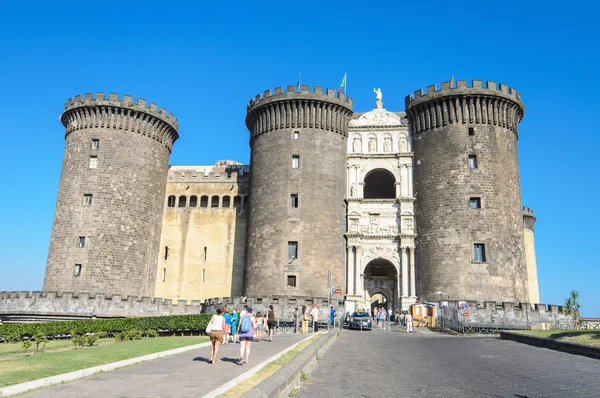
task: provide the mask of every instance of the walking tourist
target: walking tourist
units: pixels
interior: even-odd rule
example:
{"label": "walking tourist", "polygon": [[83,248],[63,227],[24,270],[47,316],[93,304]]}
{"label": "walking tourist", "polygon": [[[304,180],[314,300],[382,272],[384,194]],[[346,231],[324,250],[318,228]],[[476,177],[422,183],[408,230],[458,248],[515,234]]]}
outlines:
{"label": "walking tourist", "polygon": [[294,328],[294,333],[298,333],[300,325],[299,324],[299,308],[297,307],[296,306],[294,312],[293,316]]}
{"label": "walking tourist", "polygon": [[335,327],[335,322],[334,324],[336,313],[336,311],[333,306],[331,306],[330,311],[330,313],[329,320],[332,327]]}
{"label": "walking tourist", "polygon": [[240,357],[238,363],[240,366],[248,362],[249,354],[250,356],[251,344],[253,339],[253,335],[256,328],[256,320],[252,314],[253,309],[251,307],[247,307],[245,315],[240,318],[238,334],[240,343]]}
{"label": "walking tourist", "polygon": [[411,314],[409,313],[407,313],[405,317],[406,328],[409,333],[413,331],[413,319]]}
{"label": "walking tourist", "polygon": [[306,306],[304,305],[303,304],[302,311],[302,333],[305,333],[305,335],[308,331],[308,323],[310,319],[310,315]]}
{"label": "walking tourist", "polygon": [[228,344],[229,342],[229,337],[231,333],[231,326],[232,316],[230,312],[229,308],[225,308],[225,310],[223,316],[225,320],[225,329],[223,333],[223,339],[222,344]]}
{"label": "walking tourist", "polygon": [[312,308],[311,312],[313,328],[313,333],[317,332],[318,330],[318,324],[319,312],[317,306],[316,308],[316,304],[312,304]]}
{"label": "walking tourist", "polygon": [[222,314],[222,308],[217,308],[215,316],[214,314],[209,322],[210,328],[210,340],[212,344],[211,347],[211,356],[210,363],[214,365],[218,356],[219,346],[222,340],[223,336],[223,332],[225,329],[225,320]]}
{"label": "walking tourist", "polygon": [[237,308],[234,308],[233,311],[231,323],[231,327],[232,343],[236,343],[238,335],[237,328],[238,330],[239,316]]}
{"label": "walking tourist", "polygon": [[255,330],[256,341],[259,342],[261,337],[263,327],[264,327],[262,315],[260,311],[258,311],[255,318],[254,330]]}
{"label": "walking tourist", "polygon": [[272,342],[273,335],[276,325],[277,327],[277,322],[278,318],[276,313],[274,310],[273,305],[269,305],[269,309],[267,312],[267,324],[268,328],[269,342]]}

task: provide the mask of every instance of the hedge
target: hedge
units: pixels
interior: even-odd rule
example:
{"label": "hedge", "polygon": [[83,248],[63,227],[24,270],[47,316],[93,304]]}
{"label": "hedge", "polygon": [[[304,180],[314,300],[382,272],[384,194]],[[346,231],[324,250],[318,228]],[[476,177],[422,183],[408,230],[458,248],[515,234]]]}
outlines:
{"label": "hedge", "polygon": [[39,333],[51,338],[64,335],[103,332],[110,334],[132,330],[152,330],[175,333],[184,331],[203,332],[211,318],[212,314],[198,314],[196,315],[166,316],[131,318],[120,318],[85,320],[65,321],[18,324],[0,324],[0,337],[6,340],[22,339],[24,337],[31,337]]}

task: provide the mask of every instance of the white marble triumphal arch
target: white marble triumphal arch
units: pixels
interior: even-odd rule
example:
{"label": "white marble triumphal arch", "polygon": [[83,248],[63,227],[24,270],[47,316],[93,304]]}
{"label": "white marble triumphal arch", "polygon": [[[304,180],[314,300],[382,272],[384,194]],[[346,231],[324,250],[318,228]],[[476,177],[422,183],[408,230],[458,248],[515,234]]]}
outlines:
{"label": "white marble triumphal arch", "polygon": [[376,108],[370,112],[354,114],[349,124],[349,132],[347,162],[347,201],[348,205],[347,228],[347,284],[346,288],[348,308],[369,308],[373,294],[383,294],[387,300],[385,306],[390,310],[401,309],[405,310],[416,301],[415,260],[414,250],[415,226],[413,184],[412,177],[413,157],[409,127],[404,112],[390,112],[384,109],[380,90],[377,94]]}

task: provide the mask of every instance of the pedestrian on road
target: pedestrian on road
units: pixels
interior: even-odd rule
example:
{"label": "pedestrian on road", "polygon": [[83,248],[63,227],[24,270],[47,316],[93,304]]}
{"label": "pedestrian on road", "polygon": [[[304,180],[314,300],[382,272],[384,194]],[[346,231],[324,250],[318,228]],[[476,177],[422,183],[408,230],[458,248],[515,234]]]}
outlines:
{"label": "pedestrian on road", "polygon": [[329,320],[332,327],[335,327],[335,321],[336,311],[333,306],[331,306],[330,311],[330,315]]}
{"label": "pedestrian on road", "polygon": [[304,305],[303,304],[302,311],[302,333],[306,334],[308,331],[308,323],[310,319],[310,315],[306,306]]}
{"label": "pedestrian on road", "polygon": [[210,320],[211,330],[210,334],[211,348],[211,356],[210,363],[214,365],[218,356],[219,346],[223,338],[223,332],[225,329],[225,320],[222,315],[222,308],[217,308],[215,316],[214,314]]}
{"label": "pedestrian on road", "polygon": [[300,325],[299,324],[299,308],[297,307],[296,306],[294,312],[293,316],[294,328],[294,333],[298,333]]}
{"label": "pedestrian on road", "polygon": [[407,313],[405,317],[406,326],[407,330],[409,333],[413,331],[413,319],[411,314],[409,313]]}
{"label": "pedestrian on road", "polygon": [[316,308],[316,304],[313,303],[311,312],[313,327],[313,333],[317,332],[318,330],[318,324],[319,312],[317,306]]}
{"label": "pedestrian on road", "polygon": [[243,309],[240,314],[240,320],[241,318],[241,317],[247,314],[248,305],[244,305],[243,308]]}
{"label": "pedestrian on road", "polygon": [[237,328],[238,330],[239,318],[238,309],[234,307],[233,311],[231,323],[231,327],[232,341],[234,343],[236,343],[238,335]]}
{"label": "pedestrian on road", "polygon": [[238,363],[240,365],[247,364],[250,353],[254,332],[256,328],[256,320],[252,314],[253,309],[250,307],[248,307],[244,316],[240,318],[238,333],[240,342],[240,357]]}
{"label": "pedestrian on road", "polygon": [[255,330],[256,342],[260,342],[261,334],[262,334],[262,330],[264,326],[262,314],[259,310],[256,315],[254,327]]}
{"label": "pedestrian on road", "polygon": [[273,306],[274,305],[270,305],[268,310],[267,313],[267,322],[269,338],[269,342],[272,342],[273,335],[275,328],[277,325],[278,318]]}
{"label": "pedestrian on road", "polygon": [[229,337],[231,333],[231,326],[232,316],[230,312],[229,308],[225,308],[225,312],[223,316],[225,320],[225,329],[223,335],[223,339],[222,344],[228,344],[229,342]]}

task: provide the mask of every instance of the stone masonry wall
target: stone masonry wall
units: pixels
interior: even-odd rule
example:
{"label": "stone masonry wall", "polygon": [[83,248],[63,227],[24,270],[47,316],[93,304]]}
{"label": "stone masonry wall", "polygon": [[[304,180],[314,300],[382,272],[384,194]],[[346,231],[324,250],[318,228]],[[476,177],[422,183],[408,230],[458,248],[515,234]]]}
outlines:
{"label": "stone masonry wall", "polygon": [[[449,82],[443,83],[440,90],[431,85],[425,94],[420,91],[406,98],[407,111],[413,133],[414,169],[417,227],[416,251],[418,294],[421,299],[436,299],[437,292],[479,301],[528,301],[528,295],[517,149],[517,126],[523,115],[523,106],[518,93],[502,84],[498,89],[495,82],[487,82],[487,87],[483,87],[482,82],[475,80],[472,87],[467,87],[466,81],[457,81],[457,86],[451,88]],[[474,244],[485,244],[485,261],[474,261]],[[477,156],[477,168],[470,168],[467,161],[470,155]],[[481,208],[470,208],[470,198],[480,198]]]}
{"label": "stone masonry wall", "polygon": [[[251,134],[251,191],[247,233],[245,295],[252,296],[270,295],[309,296],[327,296],[327,272],[332,271],[333,280],[345,286],[345,165],[348,119],[351,114],[352,101],[341,94],[337,97],[334,90],[316,86],[311,93],[308,86],[302,86],[299,93],[294,86],[288,86],[285,94],[281,87],[258,96],[249,103],[246,124]],[[288,256],[288,242],[298,242],[298,255],[294,260]],[[298,194],[299,207],[291,208],[291,194]],[[296,276],[296,287],[288,287],[287,276]],[[292,162],[295,155],[299,156],[299,168],[292,168]],[[294,138],[294,132],[298,132],[298,139]]]}
{"label": "stone masonry wall", "polygon": [[[66,142],[43,290],[48,291],[84,291],[92,293],[150,296],[154,294],[157,258],[170,151],[173,143],[178,137],[176,119],[163,108],[159,110],[155,104],[146,107],[146,100],[140,99],[135,103],[130,95],[120,99],[116,93],[105,98],[104,93],[98,93],[94,99],[91,94],[69,100],[61,119],[66,128]],[[92,194],[92,203],[88,205],[84,202],[84,195]],[[79,247],[79,237],[85,237],[85,247]],[[97,162],[96,168],[89,167],[93,155]],[[75,274],[75,264],[81,264],[80,275]],[[98,148],[93,147],[93,140],[98,140]]]}

